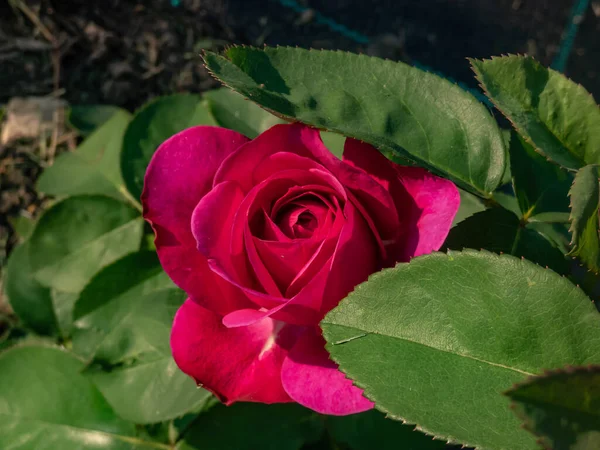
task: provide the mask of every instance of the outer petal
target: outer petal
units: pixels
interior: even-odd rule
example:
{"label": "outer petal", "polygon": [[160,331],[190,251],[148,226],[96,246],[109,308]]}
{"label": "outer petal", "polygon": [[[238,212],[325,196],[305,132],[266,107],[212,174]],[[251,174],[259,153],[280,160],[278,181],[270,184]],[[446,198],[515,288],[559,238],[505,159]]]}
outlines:
{"label": "outer petal", "polygon": [[[212,186],[214,175],[224,159],[248,140],[244,135],[222,128],[201,126],[188,129],[177,134],[162,144],[153,156],[146,173],[143,193],[141,198],[144,209],[144,217],[153,227],[156,237],[155,243],[162,266],[176,284],[197,300],[207,304],[213,299],[218,299],[217,307],[227,310],[244,306],[236,304],[236,295],[229,292],[231,288],[225,283],[212,281],[215,277],[208,269],[205,257],[196,250],[196,242],[192,234],[190,225],[192,213],[196,205]],[[213,295],[207,295],[206,285],[217,292]],[[220,300],[227,297],[229,305]]]}
{"label": "outer petal", "polygon": [[217,185],[198,202],[192,214],[190,227],[196,240],[198,250],[207,258],[216,260],[230,271],[230,249],[233,220],[239,206],[243,200],[244,194],[235,182],[228,181]]}
{"label": "outer petal", "polygon": [[224,403],[229,404],[239,401],[270,403],[290,402],[291,400],[283,389],[280,375],[282,363],[297,335],[297,329],[268,318],[247,327],[228,329],[221,324],[221,318],[188,299],[176,314],[171,336],[171,345],[174,358],[180,369],[216,395]]}
{"label": "outer petal", "polygon": [[337,415],[345,415],[362,412],[373,408],[374,404],[363,396],[363,391],[352,384],[330,359],[328,354],[324,347],[326,341],[314,330],[310,329],[301,336],[288,355],[283,364],[281,377],[284,388],[291,398],[301,404],[322,414]]}
{"label": "outer petal", "polygon": [[404,232],[400,239],[400,245],[396,247],[394,260],[388,261],[388,265],[396,261],[406,261],[412,257],[426,254],[439,249],[444,242],[460,204],[460,198],[457,188],[452,182],[436,176],[421,168],[397,165],[386,158],[372,146],[352,139],[346,139],[343,158],[346,163],[361,169],[370,175],[392,195],[401,221],[401,228]]}
{"label": "outer petal", "polygon": [[262,162],[275,153],[284,152],[290,153],[305,157],[312,157],[306,145],[305,136],[314,132],[318,135],[318,131],[299,124],[281,124],[272,127],[264,132],[244,146],[237,152],[226,159],[215,176],[215,184],[224,181],[236,181],[247,193],[255,183],[253,170]]}
{"label": "outer petal", "polygon": [[460,206],[460,196],[458,190],[454,184],[448,180],[436,176],[421,168],[396,165],[396,171],[404,188],[413,198],[420,213],[417,222],[418,235],[408,239],[407,244],[407,249],[412,249],[410,256],[415,257],[438,250],[443,244],[452,225],[453,220]]}

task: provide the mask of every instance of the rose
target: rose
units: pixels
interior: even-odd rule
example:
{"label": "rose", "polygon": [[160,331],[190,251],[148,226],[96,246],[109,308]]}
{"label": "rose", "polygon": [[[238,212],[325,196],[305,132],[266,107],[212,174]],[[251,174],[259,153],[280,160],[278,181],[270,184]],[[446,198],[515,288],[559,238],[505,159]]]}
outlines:
{"label": "rose", "polygon": [[356,286],[377,270],[438,249],[443,243],[459,205],[459,193],[453,184],[420,168],[395,165],[369,145],[347,138],[342,162],[324,147],[318,131],[299,124],[276,125],[252,141],[231,130],[214,127],[193,127],[173,136],[159,147],[147,169],[143,194],[144,216],[155,230],[157,251],[164,270],[189,296],[176,315],[170,341],[177,366],[228,404],[238,401],[273,403],[296,401],[321,413],[342,415],[366,410],[373,406],[329,359],[318,326],[319,320]]}

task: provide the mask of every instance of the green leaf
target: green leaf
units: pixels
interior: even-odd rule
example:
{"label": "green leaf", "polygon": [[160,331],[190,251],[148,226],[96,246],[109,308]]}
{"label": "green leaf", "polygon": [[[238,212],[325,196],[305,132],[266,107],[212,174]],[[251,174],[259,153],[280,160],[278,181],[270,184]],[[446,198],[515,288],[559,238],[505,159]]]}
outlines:
{"label": "green leaf", "polygon": [[497,124],[484,106],[468,93],[444,79],[402,63],[354,54],[330,51],[317,51],[283,47],[259,49],[244,47],[231,47],[221,56],[208,52],[203,56],[208,69],[224,83],[265,108],[288,120],[298,121],[365,141],[384,151],[391,150],[437,173],[450,178],[464,187],[487,197],[499,185],[505,169],[505,144]]}
{"label": "green leaf", "polygon": [[210,395],[207,391],[197,388],[193,380],[178,369],[172,357],[169,344],[171,325],[176,311],[185,299],[185,294],[174,286],[162,269],[155,252],[140,252],[129,255],[107,267],[94,277],[81,294],[74,308],[75,328],[73,338],[74,351],[89,360],[112,366],[119,365],[106,370],[89,370],[88,374],[120,417],[139,423],[154,423],[175,418],[204,403]]}
{"label": "green leaf", "polygon": [[563,255],[567,255],[569,251],[569,244],[571,236],[568,230],[568,224],[562,223],[540,222],[534,221],[530,219],[526,226],[528,229],[535,230],[553,244],[556,248],[560,250]]}
{"label": "green leaf", "polygon": [[32,275],[29,252],[29,243],[25,242],[13,250],[8,261],[4,282],[7,296],[11,306],[24,325],[30,328],[40,335],[55,335],[58,331],[58,323],[54,312],[50,290],[38,282]]}
{"label": "green leaf", "polygon": [[509,148],[510,144],[512,131],[509,129],[501,129],[502,137],[503,135],[505,145],[506,153],[506,164],[505,169],[500,186],[511,183],[512,181],[512,171],[509,152]]}
{"label": "green leaf", "polygon": [[88,136],[104,124],[115,115],[122,114],[124,113],[130,115],[125,110],[117,106],[109,105],[75,105],[70,107],[68,117],[68,121],[71,126],[75,128],[84,136]]}
{"label": "green leaf", "polygon": [[445,442],[437,441],[415,430],[413,426],[409,426],[388,418],[378,411],[374,410],[363,413],[346,416],[327,416],[327,428],[336,442],[345,444],[352,450],[395,450],[399,449],[406,450],[442,450],[446,448]]}
{"label": "green leaf", "polygon": [[195,125],[217,125],[207,107],[206,102],[201,100],[200,96],[195,94],[176,94],[171,96],[161,97],[148,103],[137,112],[127,128],[123,142],[124,147],[121,156],[121,172],[129,193],[138,201],[143,188],[143,181],[147,166],[159,145],[178,132]]}
{"label": "green leaf", "polygon": [[283,122],[279,118],[268,112],[252,102],[247,100],[239,94],[227,88],[222,88],[206,92],[203,97],[207,100],[209,109],[218,125],[238,132],[252,139],[260,134],[274,125]]}
{"label": "green leaf", "polygon": [[524,420],[525,427],[541,438],[541,443],[545,448],[562,449],[600,449],[600,365],[591,367],[569,368],[557,370],[528,380],[514,387],[506,393],[512,400],[515,413]]}
{"label": "green leaf", "polygon": [[51,293],[52,303],[59,327],[64,337],[70,337],[72,332],[73,318],[73,311],[75,303],[79,295],[77,292],[63,292],[52,288]]}
{"label": "green leaf", "polygon": [[105,268],[96,275],[81,293],[75,305],[73,316],[75,323],[73,342],[75,351],[87,359],[99,361],[105,364],[114,365],[147,353],[156,356],[169,354],[169,337],[171,322],[177,309],[185,298],[182,292],[175,287],[160,265],[156,253],[147,251],[128,255]]}
{"label": "green leaf", "polygon": [[165,445],[136,439],[134,426],[118,418],[93,384],[80,373],[83,363],[71,355],[57,348],[33,346],[19,346],[0,353],[0,448],[16,450],[67,449],[98,449],[123,450],[170,449]]}
{"label": "green leaf", "polygon": [[476,75],[487,95],[498,108],[513,124],[518,132],[542,154],[564,167],[571,169],[577,169],[587,164],[600,164],[600,110],[591,95],[581,86],[571,81],[558,72],[545,68],[531,57],[517,56],[512,55],[488,60],[470,60]]}
{"label": "green leaf", "polygon": [[21,241],[25,241],[29,238],[35,227],[36,222],[33,218],[23,215],[17,215],[19,216],[9,217],[8,220],[14,231]]}
{"label": "green leaf", "polygon": [[322,141],[325,145],[337,158],[342,159],[344,146],[346,137],[340,134],[331,132],[321,131],[320,133]]}
{"label": "green leaf", "polygon": [[127,254],[136,251],[140,245],[143,229],[143,220],[136,210],[112,198],[100,196],[76,196],[57,203],[47,210],[40,219],[30,239],[29,249],[30,261],[35,277],[41,284],[65,292],[76,293],[81,291],[85,285],[98,270]]}
{"label": "green leaf", "polygon": [[305,443],[315,441],[319,438],[323,430],[321,420],[317,414],[296,404],[280,404],[268,405],[252,403],[238,403],[228,407],[221,405],[211,408],[207,413],[201,414],[184,435],[182,441],[176,446],[176,450],[299,450]]}
{"label": "green leaf", "polygon": [[123,137],[131,116],[127,111],[118,110],[99,128],[95,131],[73,152],[67,152],[59,155],[52,166],[44,170],[37,182],[38,190],[47,194],[60,197],[85,194],[103,194],[121,200],[129,198],[120,172],[120,157],[123,144]]}
{"label": "green leaf", "polygon": [[544,369],[600,362],[600,315],[584,293],[564,278],[527,261],[505,255],[501,256],[486,252],[466,251],[430,254],[372,275],[369,281],[362,284],[325,317],[321,324],[331,356],[379,408],[395,418],[418,424],[418,429],[453,442],[490,449],[536,449],[534,438],[522,429],[508,408],[508,399],[499,394],[526,376],[541,373]]}
{"label": "green leaf", "polygon": [[193,380],[179,369],[169,353],[162,357],[147,361],[140,361],[107,371],[96,370],[86,372],[119,416],[133,422],[142,424],[155,423],[176,418],[204,404],[211,396],[210,392],[197,387]]}
{"label": "green leaf", "polygon": [[547,266],[559,273],[566,274],[569,270],[569,264],[564,255],[554,242],[538,231],[535,226],[523,225],[517,217],[511,212],[501,208],[492,208],[476,214],[468,218],[451,229],[447,238],[442,248],[447,248],[453,250],[461,250],[465,248],[484,249],[497,253],[504,253],[519,257],[523,257],[542,266]]}
{"label": "green leaf", "polygon": [[467,192],[459,188],[460,200],[460,206],[458,211],[453,221],[453,226],[455,226],[469,217],[477,213],[486,210],[485,206],[479,198],[474,195]]}
{"label": "green leaf", "polygon": [[511,139],[510,148],[510,153],[513,181],[513,185],[521,212],[526,219],[534,215],[569,212],[568,192],[573,180],[572,175],[555,164],[548,161],[534,150],[532,146],[527,143],[518,135],[514,133]]}
{"label": "green leaf", "polygon": [[511,193],[504,192],[500,191],[493,192],[492,200],[496,202],[500,206],[508,211],[512,212],[515,216],[520,218],[522,216],[517,198]]}
{"label": "green leaf", "polygon": [[587,166],[578,171],[569,195],[571,200],[571,217],[572,249],[569,255],[579,257],[590,269],[596,273],[600,272],[600,228],[599,224],[600,204],[600,193],[599,180],[600,172],[597,166]]}
{"label": "green leaf", "polygon": [[544,213],[540,213],[532,216],[528,218],[528,222],[531,223],[537,222],[548,223],[564,224],[569,223],[569,219],[570,215],[568,212],[546,212]]}

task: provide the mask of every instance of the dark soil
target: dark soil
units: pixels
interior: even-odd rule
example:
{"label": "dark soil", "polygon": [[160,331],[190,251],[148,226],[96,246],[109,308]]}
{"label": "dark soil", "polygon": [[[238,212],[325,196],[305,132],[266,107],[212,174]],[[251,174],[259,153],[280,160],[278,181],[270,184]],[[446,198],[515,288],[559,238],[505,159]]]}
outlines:
{"label": "dark soil", "polygon": [[[15,96],[57,95],[74,104],[117,104],[133,111],[153,96],[180,91],[204,91],[218,84],[203,69],[199,56],[201,49],[217,50],[230,43],[284,45],[354,51],[425,65],[444,75],[477,87],[465,57],[485,57],[506,53],[530,53],[549,66],[556,56],[574,0],[374,0],[370,1],[332,0],[12,0],[0,1],[0,105]],[[0,149],[0,247],[12,248],[15,240],[7,218],[25,211],[34,214],[39,201],[33,183],[40,172],[34,141],[19,147]],[[583,19],[565,72],[600,98],[600,1],[591,1]],[[324,17],[336,21],[324,24]],[[348,37],[348,29],[356,34]]]}
{"label": "dark soil", "polygon": [[[63,97],[72,103],[111,103],[135,109],[152,96],[177,91],[202,91],[215,85],[200,64],[199,55],[202,48],[218,49],[228,43],[284,45],[318,48],[334,48],[368,53],[422,64],[457,80],[475,85],[466,57],[482,58],[505,53],[526,53],[534,55],[545,65],[550,65],[556,55],[574,0],[376,0],[368,2],[340,0],[10,0],[15,3],[25,3],[51,35],[53,42],[49,42],[26,14],[8,2],[0,2],[0,104],[14,96],[45,95],[58,88],[64,89]],[[600,65],[600,17],[600,2],[592,1],[585,15],[567,67],[567,73],[599,97]],[[369,43],[360,43],[321,21],[320,14],[369,39]],[[294,11],[293,3],[307,11]]]}

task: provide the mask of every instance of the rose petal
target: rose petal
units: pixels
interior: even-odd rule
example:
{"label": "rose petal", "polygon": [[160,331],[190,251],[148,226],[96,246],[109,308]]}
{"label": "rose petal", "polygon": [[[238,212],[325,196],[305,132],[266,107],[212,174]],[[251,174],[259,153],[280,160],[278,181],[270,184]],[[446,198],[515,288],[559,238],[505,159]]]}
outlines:
{"label": "rose petal", "polygon": [[[270,168],[256,172],[258,177],[264,176],[262,172],[271,173],[289,157],[276,157],[275,155],[283,152],[314,160],[327,169],[359,199],[368,213],[376,221],[378,228],[372,230],[383,242],[396,239],[399,228],[398,216],[389,193],[378,183],[362,171],[337,159],[322,142],[319,131],[301,124],[283,124],[274,126],[246,145],[225,160],[215,177],[215,183],[227,180],[237,181],[246,190],[252,189],[254,173],[247,169],[263,165]],[[302,168],[311,163],[294,158]]]}
{"label": "rose petal", "polygon": [[300,337],[287,356],[283,364],[281,376],[284,388],[291,398],[304,406],[323,414],[334,415],[346,415],[362,412],[373,408],[374,404],[363,396],[363,391],[352,384],[330,359],[325,347],[325,340],[314,330],[309,330]]}
{"label": "rose petal", "polygon": [[[318,161],[332,173],[359,201],[355,205],[363,214],[377,240],[385,242],[395,240],[399,233],[399,220],[397,211],[390,193],[368,174],[352,165],[338,159],[329,151],[322,141],[318,130],[312,129],[305,129],[302,134],[306,147],[311,153],[312,157]],[[376,227],[370,226],[374,221]]]}
{"label": "rose petal", "polygon": [[460,195],[455,185],[450,181],[436,176],[421,168],[401,166],[396,166],[396,170],[403,186],[412,197],[420,211],[417,224],[419,233],[407,241],[407,250],[412,257],[423,255],[439,249],[444,242],[452,225],[453,220],[460,206]]}
{"label": "rose petal", "polygon": [[306,145],[305,138],[308,134],[313,133],[312,129],[300,124],[280,124],[270,128],[242,147],[234,155],[230,155],[223,163],[215,176],[215,184],[228,180],[237,182],[247,193],[254,185],[254,170],[267,158],[276,153],[284,152],[310,158],[311,154]]}
{"label": "rose petal", "polygon": [[344,214],[347,218],[346,224],[342,229],[333,255],[327,283],[327,289],[323,297],[322,312],[323,316],[333,308],[353,290],[355,286],[367,280],[368,276],[378,270],[379,266],[374,239],[362,215],[348,203],[344,210]]}
{"label": "rose petal", "polygon": [[[337,239],[332,242],[325,240],[322,245],[331,244],[336,245],[326,253],[333,252],[331,257],[324,253],[322,258],[329,258],[324,261],[316,261],[321,253],[317,251],[314,258],[310,261],[303,273],[308,275],[305,283],[298,284],[300,290],[290,299],[279,304],[268,304],[264,295],[242,286],[238,286],[257,304],[263,306],[264,310],[252,312],[247,310],[242,313],[235,311],[225,316],[222,322],[229,327],[244,326],[267,317],[297,325],[314,325],[358,284],[366,280],[376,269],[376,253],[373,238],[363,218],[349,202],[343,210],[347,220]],[[213,268],[217,273],[221,273],[227,280],[226,275]],[[288,291],[295,285],[293,281]],[[354,261],[362,261],[355,265]]]}
{"label": "rose petal", "polygon": [[270,216],[264,208],[262,208],[263,218],[263,226],[262,231],[257,231],[255,236],[260,236],[260,238],[268,241],[283,242],[290,242],[293,240],[285,235],[273,221]]}
{"label": "rose petal", "polygon": [[308,239],[297,240],[290,242],[265,241],[254,237],[253,242],[260,258],[268,269],[281,291],[285,292],[291,282],[302,269],[305,264],[309,261],[319,246],[321,242]]}
{"label": "rose petal", "polygon": [[247,305],[247,300],[228,285],[215,278],[207,266],[206,259],[196,248],[196,242],[192,234],[190,225],[192,213],[198,202],[210,190],[215,172],[226,156],[232,153],[248,140],[244,135],[222,128],[201,126],[182,131],[163,143],[155,153],[146,171],[143,194],[141,198],[144,210],[144,218],[151,223],[156,235],[155,243],[162,266],[175,283],[198,301],[220,312],[225,313]]}
{"label": "rose petal", "polygon": [[[228,265],[219,265],[227,274],[227,278],[235,280],[236,284],[255,290],[259,290],[272,295],[276,293],[268,278],[260,263],[255,257],[254,250],[248,246],[252,244],[248,239],[248,225],[257,217],[263,219],[263,210],[269,210],[273,200],[282,196],[294,186],[312,186],[311,191],[322,189],[328,193],[332,191],[332,185],[341,190],[341,194],[345,195],[343,188],[329,173],[323,171],[311,169],[311,171],[290,169],[282,171],[270,177],[251,189],[245,197],[236,212],[232,227],[230,260],[233,271],[228,270]],[[255,224],[253,228],[263,228]]]}
{"label": "rose petal", "polygon": [[267,318],[248,327],[229,329],[222,325],[219,317],[188,299],[180,308],[175,317],[171,338],[173,356],[179,368],[217,396],[226,404],[243,401],[270,403],[290,402],[291,400],[283,389],[280,374],[282,363],[298,332],[296,328]]}
{"label": "rose petal", "polygon": [[368,173],[391,194],[402,222],[400,227],[404,232],[400,239],[401,245],[395,248],[395,261],[388,261],[389,265],[396,261],[407,261],[412,257],[426,254],[439,249],[446,238],[460,203],[460,198],[457,188],[452,182],[436,176],[421,168],[397,165],[386,158],[372,146],[352,139],[347,139],[344,148],[344,161]]}
{"label": "rose petal", "polygon": [[243,229],[245,249],[250,264],[257,279],[266,293],[273,296],[282,296],[281,290],[280,290],[271,273],[267,268],[258,253],[255,244],[253,236],[251,235],[250,228],[247,223]]}
{"label": "rose petal", "polygon": [[198,250],[208,258],[214,258],[224,265],[229,263],[229,250],[231,238],[233,220],[236,212],[244,197],[244,193],[235,182],[228,181],[221,183],[215,187],[199,201],[192,214],[191,229],[196,241]]}
{"label": "rose petal", "polygon": [[288,170],[292,168],[298,170],[304,170],[317,169],[324,170],[324,167],[316,161],[307,157],[300,156],[297,154],[286,151],[279,151],[278,153],[274,153],[266,157],[254,168],[253,174],[253,184],[258,184],[273,175],[283,170]]}

